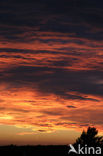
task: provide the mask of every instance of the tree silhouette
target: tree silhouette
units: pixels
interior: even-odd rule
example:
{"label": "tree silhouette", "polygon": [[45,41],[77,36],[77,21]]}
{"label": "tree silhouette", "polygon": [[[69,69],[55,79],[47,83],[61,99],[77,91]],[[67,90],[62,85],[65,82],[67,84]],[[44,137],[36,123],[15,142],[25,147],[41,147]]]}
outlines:
{"label": "tree silhouette", "polygon": [[76,141],[74,144],[75,148],[78,144],[85,145],[91,146],[94,147],[100,146],[98,147],[103,147],[103,137],[101,136],[96,135],[98,134],[98,130],[94,127],[88,127],[87,131],[83,131],[81,135]]}

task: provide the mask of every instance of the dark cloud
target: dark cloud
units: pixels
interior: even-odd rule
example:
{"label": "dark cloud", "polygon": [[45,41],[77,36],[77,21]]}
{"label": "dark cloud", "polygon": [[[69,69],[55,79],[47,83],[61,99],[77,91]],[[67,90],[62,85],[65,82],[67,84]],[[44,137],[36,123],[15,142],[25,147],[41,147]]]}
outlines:
{"label": "dark cloud", "polygon": [[77,108],[75,106],[69,105],[66,107],[71,108]]}
{"label": "dark cloud", "polygon": [[12,108],[0,107],[0,111],[3,111],[1,110],[5,111],[8,110],[6,111],[11,111],[16,112],[27,113],[31,111],[23,109],[17,108]]}
{"label": "dark cloud", "polygon": [[[4,77],[0,80],[2,81],[0,82],[5,81],[11,84],[11,87],[14,87],[15,85],[19,87],[28,86],[35,89],[35,88],[41,92],[42,93],[50,94],[52,93],[58,95],[56,96],[60,96],[65,99],[71,99],[86,100],[97,101],[98,103],[98,100],[92,98],[84,97],[83,97],[79,95],[71,94],[71,92],[76,92],[84,94],[96,95],[103,96],[103,84],[99,83],[103,78],[103,73],[100,71],[93,70],[87,71],[72,71],[64,69],[55,68],[47,67],[42,67],[22,66],[18,66],[20,67],[16,67],[9,69],[1,75],[3,75],[4,73]],[[38,73],[41,73],[39,76]],[[5,77],[5,73],[7,76]]]}
{"label": "dark cloud", "polygon": [[5,110],[5,107],[0,107],[0,111]]}
{"label": "dark cloud", "polygon": [[11,111],[24,113],[29,113],[31,111],[22,109],[16,108],[12,108]]}
{"label": "dark cloud", "polygon": [[47,132],[47,130],[37,130],[42,133]]}
{"label": "dark cloud", "polygon": [[[0,2],[1,6],[0,17],[1,24],[0,25],[0,36],[4,38],[4,41],[8,41],[25,42],[31,42],[39,39],[38,37],[39,37],[36,32],[54,32],[69,33],[72,34],[68,36],[73,36],[81,38],[84,38],[92,40],[103,40],[103,28],[102,30],[103,24],[103,12],[102,5],[99,4],[103,4],[101,0],[100,2],[94,1],[90,2],[89,0],[83,1],[77,0],[75,5],[74,6],[75,2],[71,1],[53,1],[49,0],[51,1],[44,1],[34,2],[32,1],[27,3],[25,2],[20,3],[16,1],[13,3],[8,1],[4,2]],[[42,42],[48,42],[51,40],[44,40],[40,39]],[[97,31],[95,30],[98,28],[102,28]],[[36,36],[36,38],[34,37],[32,36]],[[28,31],[29,35],[27,33]],[[56,42],[58,42],[57,39]]]}
{"label": "dark cloud", "polygon": [[58,110],[60,109],[56,110],[50,109],[52,110],[46,110],[42,111],[42,113],[52,116],[60,116],[64,114],[65,113],[61,111],[63,110]]}

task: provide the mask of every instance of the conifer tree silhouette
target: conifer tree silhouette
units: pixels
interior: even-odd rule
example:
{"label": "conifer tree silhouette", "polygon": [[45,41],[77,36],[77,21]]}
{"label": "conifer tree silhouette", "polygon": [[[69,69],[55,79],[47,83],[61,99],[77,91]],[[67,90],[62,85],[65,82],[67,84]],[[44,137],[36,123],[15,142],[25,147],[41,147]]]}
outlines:
{"label": "conifer tree silhouette", "polygon": [[87,131],[83,131],[81,135],[76,141],[74,144],[75,148],[78,144],[85,145],[87,145],[91,147],[95,147],[100,146],[98,147],[103,147],[103,137],[102,136],[98,136],[98,130],[94,127],[88,127]]}

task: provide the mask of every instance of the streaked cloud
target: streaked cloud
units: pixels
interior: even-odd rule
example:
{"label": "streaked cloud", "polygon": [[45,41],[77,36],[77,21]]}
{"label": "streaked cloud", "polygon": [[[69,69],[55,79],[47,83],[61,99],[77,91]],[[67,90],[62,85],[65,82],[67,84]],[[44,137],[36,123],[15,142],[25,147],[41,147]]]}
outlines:
{"label": "streaked cloud", "polygon": [[[83,5],[77,5],[76,8],[64,5],[70,3],[65,1],[63,5],[61,0],[59,7],[57,2],[53,1],[52,6],[50,1],[47,3],[40,2],[30,3],[19,3],[19,1],[14,3],[3,2],[0,8],[1,21],[0,28],[0,124],[14,126],[26,129],[30,128],[31,131],[16,133],[19,135],[27,135],[39,133],[53,133],[59,130],[67,130],[72,128],[77,131],[90,125],[98,127],[102,132],[103,126],[102,118],[103,114],[103,109],[102,105],[103,101],[103,36],[103,31],[102,27],[103,23],[102,18],[103,16],[100,4],[96,7],[91,6],[89,8]],[[95,3],[92,4],[95,6]]]}

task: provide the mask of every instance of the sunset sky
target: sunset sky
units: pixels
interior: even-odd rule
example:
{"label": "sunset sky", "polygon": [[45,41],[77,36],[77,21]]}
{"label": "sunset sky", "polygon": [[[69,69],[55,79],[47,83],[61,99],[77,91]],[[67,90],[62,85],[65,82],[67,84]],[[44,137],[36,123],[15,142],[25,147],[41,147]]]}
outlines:
{"label": "sunset sky", "polygon": [[73,143],[77,137],[81,134],[82,130],[87,128],[89,126],[95,126],[103,136],[103,0],[39,0],[34,2],[33,0],[19,2],[21,0],[1,0],[0,3],[0,145],[15,144],[19,145],[28,144],[38,145],[39,144],[66,144]]}

